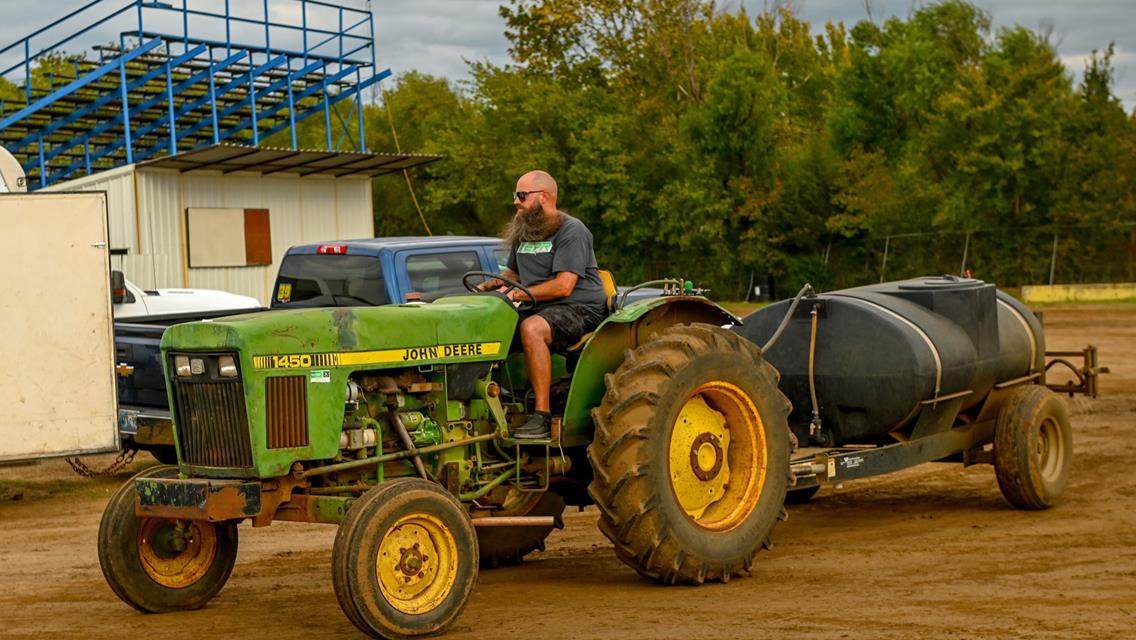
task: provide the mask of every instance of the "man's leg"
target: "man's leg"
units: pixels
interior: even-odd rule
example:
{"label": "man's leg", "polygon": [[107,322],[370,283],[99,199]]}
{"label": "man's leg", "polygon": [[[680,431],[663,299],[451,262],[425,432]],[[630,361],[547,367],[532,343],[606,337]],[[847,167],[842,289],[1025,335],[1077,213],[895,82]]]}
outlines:
{"label": "man's leg", "polygon": [[520,438],[544,438],[550,435],[550,418],[551,353],[549,347],[552,340],[552,329],[546,320],[537,314],[523,320],[520,327],[521,340],[525,355],[526,367],[535,398],[535,413],[527,422],[516,430],[514,436]]}
{"label": "man's leg", "polygon": [[526,367],[535,397],[535,410],[540,411],[550,412],[549,394],[551,373],[551,357],[549,346],[552,340],[552,331],[547,321],[539,315],[533,315],[523,321],[521,327],[521,337],[526,359]]}

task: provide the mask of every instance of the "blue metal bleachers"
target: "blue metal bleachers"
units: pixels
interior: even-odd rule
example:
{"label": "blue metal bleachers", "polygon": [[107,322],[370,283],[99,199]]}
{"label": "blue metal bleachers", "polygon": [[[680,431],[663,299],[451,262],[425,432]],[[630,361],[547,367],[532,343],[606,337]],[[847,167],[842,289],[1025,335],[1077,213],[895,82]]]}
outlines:
{"label": "blue metal bleachers", "polygon": [[94,0],[0,51],[0,143],[17,157],[27,173],[29,189],[166,154],[174,154],[222,142],[257,146],[271,137],[280,145],[298,148],[296,123],[313,115],[323,116],[327,149],[366,151],[363,133],[362,91],[390,74],[376,69],[373,20],[370,8],[313,0]]}

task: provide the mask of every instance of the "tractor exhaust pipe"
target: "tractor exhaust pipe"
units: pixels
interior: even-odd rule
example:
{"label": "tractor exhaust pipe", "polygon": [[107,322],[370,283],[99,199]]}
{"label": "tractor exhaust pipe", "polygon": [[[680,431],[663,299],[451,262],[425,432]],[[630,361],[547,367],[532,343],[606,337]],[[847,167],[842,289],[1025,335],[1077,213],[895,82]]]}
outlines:
{"label": "tractor exhaust pipe", "polygon": [[419,454],[408,432],[398,416],[395,407],[388,406],[388,415],[395,430],[404,449],[411,454],[411,459],[418,474],[423,479],[430,480]]}

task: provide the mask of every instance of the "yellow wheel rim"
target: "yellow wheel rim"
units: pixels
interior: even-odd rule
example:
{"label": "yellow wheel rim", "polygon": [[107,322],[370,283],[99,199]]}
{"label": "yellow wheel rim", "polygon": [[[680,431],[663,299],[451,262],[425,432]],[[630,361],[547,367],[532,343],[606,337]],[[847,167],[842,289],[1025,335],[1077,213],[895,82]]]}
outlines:
{"label": "yellow wheel rim", "polygon": [[416,513],[402,517],[387,532],[380,544],[376,560],[376,572],[381,592],[388,603],[396,609],[406,614],[421,614],[437,608],[453,590],[458,572],[458,556],[455,538],[446,525],[437,517],[427,514]]}
{"label": "yellow wheel rim", "polygon": [[737,527],[750,515],[759,500],[765,480],[768,465],[764,425],[756,408],[749,396],[735,385],[721,381],[713,381],[699,386],[681,408],[672,430],[669,449],[669,474],[674,495],[686,514],[699,526],[710,530],[723,531]]}
{"label": "yellow wheel rim", "polygon": [[188,587],[196,583],[208,572],[216,556],[218,544],[216,529],[210,522],[181,521],[147,518],[140,523],[138,549],[142,568],[151,579],[162,586],[175,589]]}

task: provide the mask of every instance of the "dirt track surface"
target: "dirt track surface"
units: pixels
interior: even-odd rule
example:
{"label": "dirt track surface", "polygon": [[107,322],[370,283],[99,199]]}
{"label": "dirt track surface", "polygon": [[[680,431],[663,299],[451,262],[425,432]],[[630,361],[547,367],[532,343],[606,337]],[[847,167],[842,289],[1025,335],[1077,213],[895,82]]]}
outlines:
{"label": "dirt track surface", "polygon": [[[552,534],[546,552],[533,554],[523,566],[484,571],[472,601],[447,638],[762,638],[1121,638],[1136,628],[1136,309],[1136,305],[1046,309],[1049,349],[1078,349],[1089,341],[1101,347],[1101,362],[1113,371],[1103,378],[1101,399],[1073,401],[1075,458],[1072,481],[1061,504],[1048,512],[1015,512],[1002,501],[991,467],[928,464],[895,475],[824,489],[811,504],[789,508],[790,518],[775,529],[773,550],[762,553],[751,577],[699,587],[662,587],[645,581],[619,562],[595,526],[595,510],[567,514],[567,529]],[[0,470],[0,638],[106,638],[229,637],[246,639],[361,638],[339,609],[332,588],[329,563],[334,527],[283,523],[255,530],[243,524],[237,565],[225,590],[202,611],[159,615],[141,615],[118,600],[103,581],[94,544],[101,510],[112,492],[130,473],[96,481],[77,478],[61,460]]]}

